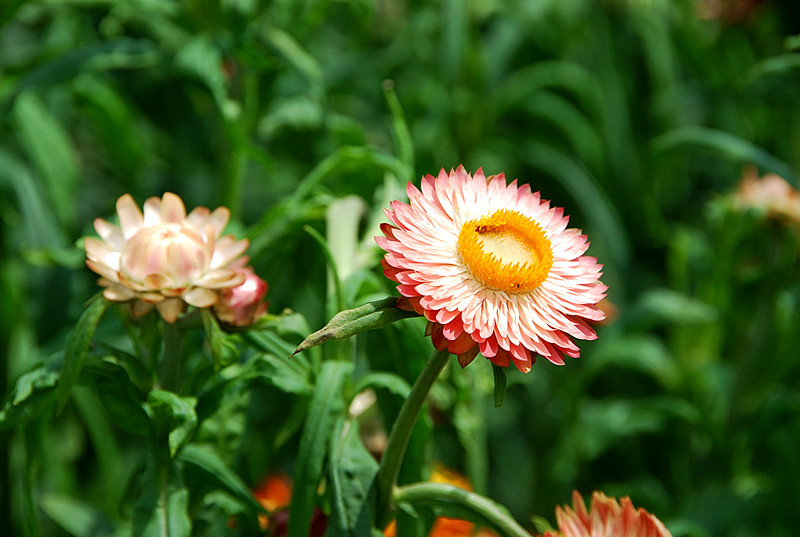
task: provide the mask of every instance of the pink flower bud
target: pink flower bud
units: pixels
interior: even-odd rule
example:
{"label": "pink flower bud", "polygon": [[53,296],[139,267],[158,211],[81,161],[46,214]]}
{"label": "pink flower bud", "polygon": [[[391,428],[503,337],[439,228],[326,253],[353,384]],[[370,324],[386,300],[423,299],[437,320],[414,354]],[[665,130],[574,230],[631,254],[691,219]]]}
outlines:
{"label": "pink flower bud", "polygon": [[235,267],[236,273],[243,277],[242,283],[237,286],[225,289],[220,292],[220,298],[213,310],[221,322],[240,327],[249,325],[266,312],[267,304],[263,299],[268,289],[267,283],[255,274],[251,267]]}

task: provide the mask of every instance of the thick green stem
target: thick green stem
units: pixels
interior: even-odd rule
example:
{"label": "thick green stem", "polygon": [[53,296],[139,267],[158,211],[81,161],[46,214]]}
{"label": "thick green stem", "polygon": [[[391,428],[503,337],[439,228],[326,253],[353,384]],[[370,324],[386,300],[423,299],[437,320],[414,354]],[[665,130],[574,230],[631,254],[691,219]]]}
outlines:
{"label": "thick green stem", "polygon": [[181,361],[181,342],[179,330],[175,325],[163,322],[163,337],[164,349],[161,366],[161,388],[167,390],[178,393],[180,385]]}
{"label": "thick green stem", "polygon": [[418,483],[396,489],[393,499],[395,503],[408,503],[412,505],[447,506],[457,505],[461,510],[465,510],[474,515],[480,522],[490,526],[506,537],[530,537],[530,533],[526,530],[498,504],[488,498],[452,485],[437,483]]}
{"label": "thick green stem", "polygon": [[386,449],[382,457],[377,480],[378,488],[378,501],[377,520],[381,523],[386,523],[391,506],[392,490],[396,483],[402,461],[415,424],[429,392],[432,386],[449,359],[449,354],[446,350],[436,352],[426,364],[416,381],[407,399],[403,405],[392,428]]}

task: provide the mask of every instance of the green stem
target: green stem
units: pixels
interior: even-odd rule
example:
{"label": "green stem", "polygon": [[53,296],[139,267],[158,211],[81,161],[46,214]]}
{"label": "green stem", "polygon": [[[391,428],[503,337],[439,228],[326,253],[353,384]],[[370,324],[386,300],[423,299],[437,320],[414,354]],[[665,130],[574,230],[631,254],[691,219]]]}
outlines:
{"label": "green stem", "polygon": [[161,367],[161,388],[178,394],[180,384],[181,360],[181,342],[179,330],[175,325],[163,322],[163,335],[164,349]]}
{"label": "green stem", "polygon": [[488,498],[452,485],[439,483],[419,483],[402,487],[395,490],[393,499],[395,503],[408,503],[414,505],[424,504],[445,506],[454,504],[469,512],[506,537],[531,537],[529,533],[501,506]]}
{"label": "green stem", "polygon": [[396,483],[402,461],[412,432],[423,405],[432,386],[449,359],[449,353],[445,350],[438,351],[429,359],[416,381],[407,399],[403,405],[392,428],[386,449],[382,457],[377,479],[378,491],[378,503],[377,520],[382,523],[388,522],[388,516],[391,506],[392,490]]}

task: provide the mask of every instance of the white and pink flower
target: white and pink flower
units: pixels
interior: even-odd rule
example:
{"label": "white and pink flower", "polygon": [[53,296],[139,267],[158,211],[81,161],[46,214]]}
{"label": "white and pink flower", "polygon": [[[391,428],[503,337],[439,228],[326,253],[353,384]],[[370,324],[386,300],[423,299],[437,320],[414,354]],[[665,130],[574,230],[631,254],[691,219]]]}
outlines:
{"label": "white and pink flower", "polygon": [[536,353],[557,364],[564,364],[563,356],[578,357],[581,352],[571,338],[590,340],[597,336],[589,322],[604,320],[605,314],[597,306],[607,288],[600,281],[602,267],[595,258],[584,255],[589,245],[586,236],[576,229],[567,227],[568,219],[561,208],[552,207],[527,185],[507,184],[504,174],[487,177],[479,170],[472,176],[460,167],[448,174],[442,169],[437,177],[428,175],[422,179],[421,191],[409,183],[407,188],[410,204],[394,201],[385,213],[394,225],[382,224],[383,236],[376,237],[377,244],[387,252],[382,262],[385,275],[399,284],[397,288],[415,310],[429,320],[428,331],[436,348],[458,355],[462,366],[467,364],[480,352],[498,366],[508,366],[512,360],[522,372],[529,372]]}
{"label": "white and pink flower", "polygon": [[119,226],[99,218],[93,224],[101,239],[87,237],[84,242],[88,267],[101,276],[99,284],[105,288],[103,294],[109,301],[130,302],[134,315],[143,315],[155,307],[166,322],[173,323],[188,305],[206,309],[218,303],[221,290],[237,287],[245,281],[245,275],[231,266],[248,247],[248,240],[237,240],[231,235],[221,236],[230,216],[228,209],[221,207],[212,212],[204,207],[197,207],[188,214],[180,197],[171,193],[165,193],[162,198],[153,197],[145,201],[143,213],[128,193],[119,198],[116,204]]}

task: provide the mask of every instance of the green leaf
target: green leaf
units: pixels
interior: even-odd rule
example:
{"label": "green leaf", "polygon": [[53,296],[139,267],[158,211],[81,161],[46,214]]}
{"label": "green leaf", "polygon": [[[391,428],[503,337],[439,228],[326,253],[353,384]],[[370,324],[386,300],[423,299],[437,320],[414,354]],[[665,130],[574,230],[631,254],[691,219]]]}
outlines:
{"label": "green leaf", "polygon": [[329,313],[332,306],[334,306],[336,311],[341,311],[344,307],[344,301],[340,277],[336,259],[326,239],[318,232],[313,228],[309,226],[303,226],[303,230],[307,232],[320,246],[326,259],[328,272],[328,294],[329,298],[328,303]]}
{"label": "green leaf", "polygon": [[49,493],[42,498],[40,505],[45,514],[58,524],[62,528],[69,533],[77,537],[100,537],[113,534],[113,526],[100,512],[84,502],[59,494]]}
{"label": "green leaf", "polygon": [[37,177],[31,171],[19,158],[0,148],[0,178],[16,195],[19,208],[24,218],[26,243],[34,247],[53,247],[65,244],[64,233],[55,218]]}
{"label": "green leaf", "polygon": [[68,81],[83,71],[94,69],[102,70],[115,69],[132,69],[148,67],[157,63],[161,57],[161,53],[150,39],[137,40],[126,37],[106,40],[57,56],[52,60],[35,68],[23,77],[16,86],[16,90],[3,105],[6,109],[0,111],[0,115],[4,115],[17,96],[30,87],[52,86]]}
{"label": "green leaf", "polygon": [[60,377],[56,391],[57,403],[57,411],[61,413],[69,397],[71,390],[78,378],[86,358],[89,347],[101,317],[112,303],[102,296],[98,296],[89,305],[81,315],[67,342],[64,354],[64,358],[61,368]]}
{"label": "green leaf", "polygon": [[201,316],[206,335],[210,346],[212,359],[214,366],[217,371],[235,362],[238,357],[236,347],[225,332],[221,328],[216,318],[209,309],[201,309]]}
{"label": "green leaf", "polygon": [[330,446],[329,438],[331,430],[346,411],[343,393],[345,383],[352,370],[351,362],[329,361],[323,363],[312,396],[305,425],[302,433],[295,467],[293,496],[289,516],[288,537],[307,537],[312,514],[316,501],[316,492],[323,474],[323,465]]}
{"label": "green leaf", "polygon": [[383,84],[384,95],[388,106],[392,116],[392,131],[396,152],[400,161],[406,166],[406,172],[402,177],[404,181],[412,181],[414,174],[415,164],[413,146],[410,132],[401,105],[394,88],[394,82],[390,80],[386,80]]}
{"label": "green leaf", "polygon": [[405,379],[394,373],[380,372],[373,372],[361,377],[356,383],[353,389],[353,393],[357,394],[362,392],[368,388],[378,389],[383,388],[394,394],[399,396],[404,399],[408,397],[412,388]]}
{"label": "green leaf", "polygon": [[320,88],[324,85],[324,78],[321,66],[317,60],[303,48],[301,44],[287,32],[272,25],[263,27],[262,33],[267,42],[275,48],[288,62],[308,79],[311,83]]}
{"label": "green leaf", "polygon": [[117,426],[123,430],[136,435],[147,435],[151,430],[150,418],[144,408],[145,401],[143,395],[132,383],[121,365],[113,370],[104,371],[92,380],[92,385],[103,408],[109,419]]}
{"label": "green leaf", "polygon": [[360,439],[357,422],[348,422],[336,429],[342,434],[332,437],[335,444],[332,450],[330,467],[331,489],[331,515],[328,527],[328,537],[350,536],[357,537],[368,534],[372,525],[372,518],[371,510],[374,504],[371,496],[372,486],[377,475],[379,464],[363,445]]}
{"label": "green leaf", "polygon": [[293,354],[297,354],[331,339],[338,340],[348,338],[368,330],[379,329],[399,320],[419,316],[414,312],[401,310],[396,307],[396,298],[391,297],[385,299],[374,301],[353,309],[342,311],[333,317],[324,328],[308,336],[297,348]]}
{"label": "green leaf", "polygon": [[502,407],[504,400],[507,383],[507,379],[505,369],[504,367],[499,367],[493,363],[492,366],[494,382],[494,404],[496,408]]}
{"label": "green leaf", "polygon": [[797,187],[798,183],[798,176],[789,164],[748,141],[732,134],[719,130],[697,126],[685,126],[668,131],[651,141],[652,149],[655,153],[660,153],[672,151],[683,146],[690,146],[705,147],[716,151],[736,162],[744,164],[749,163],[754,163],[768,172],[776,173]]}
{"label": "green leaf", "polygon": [[0,430],[14,429],[30,421],[40,414],[44,409],[52,403],[55,397],[55,387],[59,378],[58,372],[51,366],[42,366],[21,376],[17,381],[11,398],[0,412]]}
{"label": "green leaf", "polygon": [[637,311],[636,322],[643,325],[660,324],[664,322],[682,325],[705,324],[713,322],[717,319],[719,314],[714,307],[698,299],[670,289],[662,288],[656,288],[647,291],[642,294],[636,307]]}
{"label": "green leaf", "polygon": [[168,460],[163,467],[157,467],[152,460],[143,476],[141,486],[141,496],[134,508],[132,535],[139,537],[190,537],[192,526],[188,511],[189,494],[187,489],[183,484],[179,464]]}
{"label": "green leaf", "polygon": [[240,500],[242,504],[260,512],[265,510],[255,498],[251,490],[239,476],[213,451],[206,447],[195,444],[191,444],[184,447],[178,458],[183,461],[205,472],[206,478],[217,482],[225,490]]}
{"label": "green leaf", "polygon": [[175,55],[175,65],[177,69],[189,75],[196,77],[206,85],[224,117],[228,119],[235,119],[240,111],[238,104],[228,98],[225,77],[223,70],[223,59],[221,50],[208,35],[198,35],[189,39]]}
{"label": "green leaf", "polygon": [[283,236],[308,214],[327,204],[310,196],[313,190],[327,177],[339,170],[358,168],[375,168],[402,178],[407,174],[404,164],[395,157],[372,147],[356,146],[345,146],[339,148],[321,161],[310,171],[296,187],[292,196],[277,204],[263,215],[260,221],[249,229],[247,235],[251,242],[248,252],[251,257],[256,258]]}
{"label": "green leaf", "polygon": [[195,431],[198,423],[195,408],[197,401],[196,397],[182,397],[172,392],[161,390],[152,390],[148,395],[148,406],[155,412],[159,412],[163,404],[168,408],[174,421],[174,426],[170,428],[169,441],[170,454],[173,458],[187,442]]}
{"label": "green leaf", "polygon": [[260,380],[277,388],[284,392],[300,395],[309,394],[312,390],[309,372],[296,364],[297,360],[277,357],[267,354],[261,354],[251,359],[248,363],[248,371],[245,376],[249,379]]}
{"label": "green leaf", "polygon": [[44,102],[34,93],[26,91],[17,97],[13,110],[13,115],[21,144],[28,157],[35,165],[43,182],[51,204],[62,223],[71,223],[74,215],[74,194],[77,187],[79,172],[76,152],[67,132],[60,122],[48,109]]}

